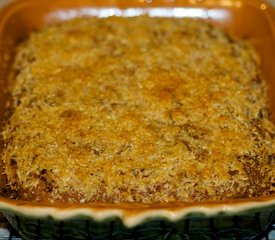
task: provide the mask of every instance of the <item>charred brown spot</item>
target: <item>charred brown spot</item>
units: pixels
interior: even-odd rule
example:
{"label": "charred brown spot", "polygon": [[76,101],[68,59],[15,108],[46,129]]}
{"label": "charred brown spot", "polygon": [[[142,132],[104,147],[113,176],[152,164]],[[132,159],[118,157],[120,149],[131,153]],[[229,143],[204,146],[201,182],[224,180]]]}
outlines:
{"label": "charred brown spot", "polygon": [[17,191],[13,190],[12,189],[9,193],[10,198],[13,199],[18,199],[19,195]]}
{"label": "charred brown spot", "polygon": [[65,110],[67,111],[63,111],[60,116],[60,117],[65,118],[73,118],[71,119],[76,118],[79,116],[79,111],[73,110]]}
{"label": "charred brown spot", "polygon": [[258,84],[262,83],[263,80],[262,79],[260,75],[259,74],[255,76],[252,80],[252,82],[254,82]]}
{"label": "charred brown spot", "polygon": [[49,180],[45,177],[41,177],[41,180],[44,182],[45,186],[47,192],[52,192],[52,191],[54,187],[54,182],[51,180]]}
{"label": "charred brown spot", "polygon": [[237,170],[229,170],[228,173],[231,177],[232,176],[239,174],[239,171]]}
{"label": "charred brown spot", "polygon": [[13,158],[11,158],[10,161],[10,166],[14,166],[17,165],[17,161]]}
{"label": "charred brown spot", "polygon": [[271,115],[271,114],[267,107],[264,107],[260,109],[258,113],[258,118],[261,119],[269,119]]}
{"label": "charred brown spot", "polygon": [[185,30],[181,30],[183,31],[180,31],[180,33],[182,36],[186,36],[189,35],[189,32]]}

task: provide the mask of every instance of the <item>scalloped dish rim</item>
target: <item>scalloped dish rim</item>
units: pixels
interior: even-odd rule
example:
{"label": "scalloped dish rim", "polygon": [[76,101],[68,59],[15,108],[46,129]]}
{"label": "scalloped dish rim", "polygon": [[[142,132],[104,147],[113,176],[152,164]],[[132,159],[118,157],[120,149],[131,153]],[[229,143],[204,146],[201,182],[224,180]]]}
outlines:
{"label": "scalloped dish rim", "polygon": [[186,218],[192,218],[192,215],[198,216],[211,217],[221,215],[233,215],[267,208],[275,208],[275,196],[270,196],[266,197],[262,197],[220,201],[212,201],[188,203],[147,204],[129,203],[112,204],[96,203],[79,204],[77,203],[37,203],[19,200],[12,200],[0,197],[0,208],[2,211],[9,212],[34,218],[44,218],[51,217],[57,220],[66,220],[79,217],[86,217],[100,222],[112,218],[117,217],[122,220],[123,224],[128,228],[132,228],[142,223],[148,219],[165,219],[174,222]]}

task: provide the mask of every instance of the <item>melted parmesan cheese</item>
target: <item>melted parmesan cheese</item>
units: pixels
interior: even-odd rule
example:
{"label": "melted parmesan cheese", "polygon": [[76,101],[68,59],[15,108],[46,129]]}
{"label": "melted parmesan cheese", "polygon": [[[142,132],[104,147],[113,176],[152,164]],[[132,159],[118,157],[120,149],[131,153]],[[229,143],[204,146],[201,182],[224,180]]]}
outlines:
{"label": "melted parmesan cheese", "polygon": [[13,113],[2,134],[6,143],[2,159],[10,188],[18,192],[18,198],[38,201],[117,202],[157,202],[194,201],[248,197],[270,194],[274,189],[275,128],[270,121],[267,111],[265,87],[259,73],[259,59],[250,45],[245,42],[235,39],[201,20],[187,19],[152,18],[144,16],[129,18],[114,17],[106,18],[82,18],[46,27],[32,34],[28,40],[19,46],[14,66],[14,84],[11,91],[12,99],[10,109]]}

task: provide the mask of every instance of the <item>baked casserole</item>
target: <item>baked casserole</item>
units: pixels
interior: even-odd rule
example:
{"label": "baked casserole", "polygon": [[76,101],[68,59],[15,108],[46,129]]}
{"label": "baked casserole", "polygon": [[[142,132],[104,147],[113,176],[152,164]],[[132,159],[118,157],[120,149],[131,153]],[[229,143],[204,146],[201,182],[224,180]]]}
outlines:
{"label": "baked casserole", "polygon": [[186,202],[243,198],[269,195],[274,191],[275,175],[275,127],[271,121],[267,105],[266,88],[261,76],[259,58],[250,44],[230,36],[219,29],[200,19],[153,18],[145,15],[135,17],[79,18],[45,27],[34,33],[18,47],[11,77],[10,95],[7,110],[10,116],[2,133],[5,144],[2,161],[7,182],[7,188],[13,198],[25,200],[59,202],[99,202],[118,203],[127,202],[150,203]]}

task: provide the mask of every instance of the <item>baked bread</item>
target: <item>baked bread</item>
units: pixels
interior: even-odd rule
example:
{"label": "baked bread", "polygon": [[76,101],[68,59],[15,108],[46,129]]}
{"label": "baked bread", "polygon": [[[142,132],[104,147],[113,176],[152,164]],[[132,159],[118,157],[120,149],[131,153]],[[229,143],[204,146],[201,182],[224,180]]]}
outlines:
{"label": "baked bread", "polygon": [[7,110],[11,115],[2,134],[5,144],[2,159],[8,187],[16,193],[16,198],[37,201],[66,202],[132,202],[155,203],[230,199],[269,195],[274,191],[275,163],[275,130],[267,108],[265,83],[261,79],[258,56],[248,43],[232,37],[202,20],[194,19],[153,18],[148,15],[128,18],[118,17],[100,18],[94,17],[76,19],[46,27],[34,33],[18,47],[12,76],[11,99]]}

